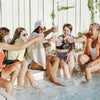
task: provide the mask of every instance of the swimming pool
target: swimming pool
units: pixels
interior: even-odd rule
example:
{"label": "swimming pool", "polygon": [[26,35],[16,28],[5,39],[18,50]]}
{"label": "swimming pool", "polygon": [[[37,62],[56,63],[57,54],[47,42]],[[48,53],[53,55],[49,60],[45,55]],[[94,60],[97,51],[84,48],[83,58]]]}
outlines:
{"label": "swimming pool", "polygon": [[93,77],[93,78],[89,83],[83,84],[81,84],[85,81],[84,76],[81,75],[81,77],[79,74],[75,75],[75,77],[70,80],[65,80],[62,78],[57,78],[57,79],[59,82],[64,84],[65,85],[64,87],[58,86],[57,86],[49,81],[45,80],[42,80],[38,81],[38,83],[43,92],[43,94],[40,94],[39,90],[31,89],[33,88],[27,89],[25,89],[21,91],[14,91],[14,96],[19,100],[100,100],[100,74],[96,73],[92,75]]}

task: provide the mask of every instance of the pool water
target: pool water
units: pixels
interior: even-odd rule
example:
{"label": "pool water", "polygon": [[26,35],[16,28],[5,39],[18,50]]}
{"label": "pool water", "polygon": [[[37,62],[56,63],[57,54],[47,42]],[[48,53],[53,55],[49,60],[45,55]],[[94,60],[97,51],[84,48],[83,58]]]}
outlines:
{"label": "pool water", "polygon": [[33,88],[26,89],[19,91],[14,91],[14,96],[19,100],[100,100],[100,74],[96,73],[92,75],[93,77],[93,78],[90,82],[83,84],[85,81],[84,76],[80,75],[79,74],[75,75],[75,77],[70,80],[65,80],[62,78],[57,78],[57,80],[61,83],[65,85],[64,87],[60,86],[58,86],[54,84],[47,80],[44,80],[38,81],[38,83],[43,92],[44,93],[40,93],[39,90],[31,89]]}

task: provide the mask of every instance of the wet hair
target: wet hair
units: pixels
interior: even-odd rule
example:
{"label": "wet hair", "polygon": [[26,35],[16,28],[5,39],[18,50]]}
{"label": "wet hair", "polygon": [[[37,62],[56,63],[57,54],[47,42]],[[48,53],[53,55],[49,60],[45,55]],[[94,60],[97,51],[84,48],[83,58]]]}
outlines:
{"label": "wet hair", "polygon": [[[32,33],[36,32],[37,33],[39,34],[39,30],[40,26],[36,28]],[[45,29],[46,31],[46,27],[44,27]]]}
{"label": "wet hair", "polygon": [[26,29],[22,27],[19,27],[15,30],[14,35],[10,43],[10,44],[14,44],[16,39],[20,37],[21,32],[24,30],[26,30]]}
{"label": "wet hair", "polygon": [[100,25],[97,23],[93,23],[89,25],[95,27],[99,32],[100,30]]}
{"label": "wet hair", "polygon": [[9,34],[10,30],[9,29],[5,27],[1,27],[0,30],[0,42],[5,42],[4,37]]}
{"label": "wet hair", "polygon": [[67,23],[66,22],[63,26],[63,31],[65,27],[68,27],[70,29],[71,33],[73,28],[71,24]]}

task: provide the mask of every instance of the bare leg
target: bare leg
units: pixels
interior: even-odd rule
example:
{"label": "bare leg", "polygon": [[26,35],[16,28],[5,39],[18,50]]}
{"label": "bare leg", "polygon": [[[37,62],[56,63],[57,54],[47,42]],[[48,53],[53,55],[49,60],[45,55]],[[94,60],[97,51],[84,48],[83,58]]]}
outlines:
{"label": "bare leg", "polygon": [[6,88],[6,92],[11,95],[12,95],[12,83],[7,80],[6,80],[2,78],[0,78],[0,87]]}
{"label": "bare leg", "polygon": [[99,63],[95,63],[92,67],[86,67],[85,71],[86,73],[85,77],[87,81],[88,80],[91,80],[92,78],[92,72],[95,72],[100,70],[100,64]]}
{"label": "bare leg", "polygon": [[39,89],[39,87],[36,81],[31,72],[27,69],[26,76],[29,80],[32,87],[38,89]]}
{"label": "bare leg", "polygon": [[27,67],[28,65],[26,60],[20,62],[21,64],[21,69],[19,74],[18,83],[19,86],[24,86],[24,81],[27,70]]}
{"label": "bare leg", "polygon": [[71,76],[68,64],[64,61],[62,59],[60,62],[60,65],[63,70],[64,76],[66,80],[66,78],[70,79],[71,77]]}
{"label": "bare leg", "polygon": [[68,56],[68,67],[69,65],[70,74],[72,75],[73,70],[75,66],[75,58],[73,52],[70,52]]}
{"label": "bare leg", "polygon": [[33,63],[31,66],[31,69],[38,70],[43,70],[43,67],[34,62]]}
{"label": "bare leg", "polygon": [[59,58],[55,56],[47,56],[46,60],[47,58],[47,61],[51,61],[52,63],[53,70],[56,75],[57,70],[59,66],[59,62],[60,62]]}
{"label": "bare leg", "polygon": [[52,82],[57,82],[53,68],[50,62],[48,61],[46,61],[46,70],[49,76],[50,80],[54,81]]}
{"label": "bare leg", "polygon": [[55,74],[59,66],[59,61],[58,57],[50,56],[49,55],[46,59],[46,70],[48,74],[51,81],[57,85],[61,86],[65,86],[64,85],[57,82]]}
{"label": "bare leg", "polygon": [[17,78],[21,67],[20,68],[20,63],[18,62],[7,66],[2,69],[2,78],[6,79],[7,78],[11,75],[10,80],[11,83],[13,84],[16,79]]}
{"label": "bare leg", "polygon": [[83,73],[85,66],[85,64],[89,62],[90,61],[91,61],[90,57],[89,56],[85,54],[82,54],[78,56],[78,62],[80,67]]}

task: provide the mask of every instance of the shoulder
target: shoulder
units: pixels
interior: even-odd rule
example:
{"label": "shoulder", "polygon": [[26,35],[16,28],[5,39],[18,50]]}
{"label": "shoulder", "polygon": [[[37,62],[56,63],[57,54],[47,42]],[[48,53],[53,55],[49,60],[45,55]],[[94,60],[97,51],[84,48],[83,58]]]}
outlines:
{"label": "shoulder", "polygon": [[34,32],[30,34],[28,38],[28,40],[29,40],[34,37],[38,36],[39,35],[35,32]]}
{"label": "shoulder", "polygon": [[14,44],[17,45],[23,44],[25,41],[23,39],[19,38],[17,39],[16,39]]}

